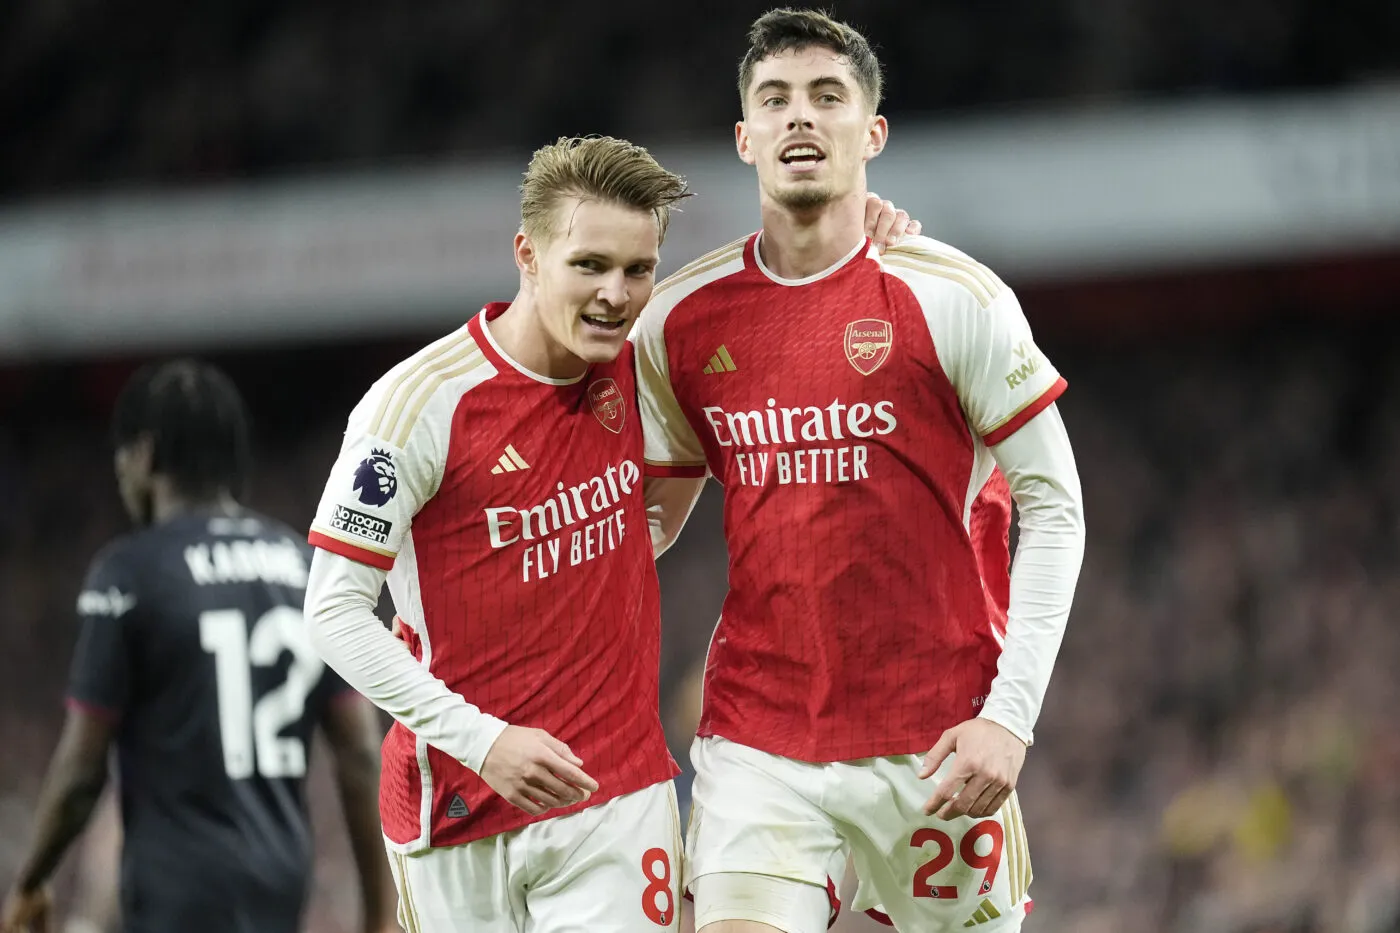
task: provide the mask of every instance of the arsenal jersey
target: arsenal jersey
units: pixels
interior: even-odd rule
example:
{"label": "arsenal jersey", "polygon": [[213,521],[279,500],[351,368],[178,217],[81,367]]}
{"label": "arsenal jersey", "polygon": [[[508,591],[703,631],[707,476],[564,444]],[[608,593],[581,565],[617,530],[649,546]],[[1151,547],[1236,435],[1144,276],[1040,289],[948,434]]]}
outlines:
{"label": "arsenal jersey", "polygon": [[311,544],[385,570],[396,609],[410,627],[409,647],[431,673],[475,706],[513,725],[541,728],[569,745],[601,787],[587,802],[532,818],[497,795],[473,772],[396,723],[385,738],[380,811],[388,839],[408,848],[459,844],[594,805],[673,777],[677,769],[667,750],[658,713],[659,597],[642,492],[643,450],[631,345],[612,363],[592,366],[581,379],[553,380],[530,373],[505,356],[484,325],[507,307],[491,304],[462,328],[398,365],[374,385],[355,410],[310,533]]}
{"label": "arsenal jersey", "polygon": [[648,474],[659,476],[715,476],[724,486],[730,587],[708,656],[700,735],[718,735],[773,753],[808,761],[831,761],[927,751],[943,729],[977,715],[991,687],[1004,638],[1009,594],[1009,490],[989,451],[1058,398],[1066,383],[1036,346],[1015,296],[989,269],[941,242],[911,237],[882,256],[867,240],[831,268],[802,280],[784,280],[762,265],[757,233],[696,261],[661,284],[637,325],[636,339]]}

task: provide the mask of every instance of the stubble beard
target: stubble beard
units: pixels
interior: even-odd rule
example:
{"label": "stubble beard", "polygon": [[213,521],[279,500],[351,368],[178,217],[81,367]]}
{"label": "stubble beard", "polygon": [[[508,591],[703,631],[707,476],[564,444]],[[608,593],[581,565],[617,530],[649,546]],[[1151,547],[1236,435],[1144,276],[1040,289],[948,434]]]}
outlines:
{"label": "stubble beard", "polygon": [[781,206],[787,209],[801,212],[810,211],[824,206],[834,199],[833,193],[828,186],[821,184],[801,184],[795,186],[784,188],[775,193],[774,200]]}

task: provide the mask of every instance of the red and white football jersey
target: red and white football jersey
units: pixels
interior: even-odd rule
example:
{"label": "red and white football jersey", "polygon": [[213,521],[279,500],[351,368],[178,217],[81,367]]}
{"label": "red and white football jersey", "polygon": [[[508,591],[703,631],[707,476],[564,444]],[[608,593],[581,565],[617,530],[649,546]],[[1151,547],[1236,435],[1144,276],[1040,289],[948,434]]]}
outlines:
{"label": "red and white football jersey", "polygon": [[1010,491],[988,450],[1052,403],[1066,385],[1035,345],[1015,296],[993,273],[964,254],[928,238],[911,238],[882,256],[868,241],[825,272],[797,281],[781,279],[762,266],[755,234],[695,261],[660,285],[637,327],[639,378],[649,476],[716,476],[724,485],[730,588],[708,657],[700,734],[720,736],[772,753],[813,762],[925,752],[944,729],[977,715],[991,687],[1005,634],[1009,584]]}
{"label": "red and white football jersey", "polygon": [[[490,305],[466,325],[399,364],[373,386],[355,410],[310,533],[311,544],[386,571],[396,610],[411,628],[410,648],[432,674],[483,711],[514,725],[542,728],[571,747],[601,787],[585,804],[547,812],[546,817],[564,815],[671,778],[677,771],[664,740],[659,714],[659,594],[642,492],[643,453],[631,346],[614,363],[593,366],[580,380],[548,380],[525,371],[504,356],[483,325],[507,306]],[[395,722],[384,743],[380,812],[387,837],[402,846],[450,846],[514,829],[537,820],[498,797],[476,774]]]}

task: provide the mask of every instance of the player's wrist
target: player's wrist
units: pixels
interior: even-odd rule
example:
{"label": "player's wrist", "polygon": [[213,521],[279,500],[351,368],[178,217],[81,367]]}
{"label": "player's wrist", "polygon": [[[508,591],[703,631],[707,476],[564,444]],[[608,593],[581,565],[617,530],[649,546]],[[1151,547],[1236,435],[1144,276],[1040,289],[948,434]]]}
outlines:
{"label": "player's wrist", "polygon": [[480,713],[471,730],[472,734],[462,755],[458,759],[463,765],[479,775],[493,747],[510,724],[498,718],[485,713]]}
{"label": "player's wrist", "polygon": [[1009,723],[994,712],[989,713],[985,708],[978,718],[999,727],[1028,748],[1033,744],[1033,733],[1028,729],[1024,731]]}

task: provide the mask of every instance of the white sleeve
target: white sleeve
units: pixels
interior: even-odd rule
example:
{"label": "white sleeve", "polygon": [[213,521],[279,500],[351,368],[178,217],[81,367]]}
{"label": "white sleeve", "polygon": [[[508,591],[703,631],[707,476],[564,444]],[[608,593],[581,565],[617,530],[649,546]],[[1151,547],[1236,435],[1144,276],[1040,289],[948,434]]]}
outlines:
{"label": "white sleeve", "polygon": [[384,570],[317,547],[311,565],[304,609],[314,648],[346,682],[419,737],[478,773],[490,748],[508,724],[479,710],[431,674],[384,626],[374,612],[386,575]]}
{"label": "white sleeve", "polygon": [[1081,488],[1070,442],[1056,406],[1051,405],[990,451],[1007,479],[1019,512],[1019,540],[1011,573],[1007,636],[994,681],[980,716],[1000,724],[1030,745],[1068,619],[1084,550],[1085,531]]}
{"label": "white sleeve", "polygon": [[1055,401],[1067,384],[1034,342],[1028,322],[1013,291],[1003,287],[984,308],[968,294],[959,301],[948,302],[933,329],[940,361],[957,393],[968,423],[989,448],[999,444]]}
{"label": "white sleeve", "polygon": [[648,306],[640,317],[632,335],[635,347],[638,393],[644,433],[646,474],[652,476],[703,478],[709,474],[704,448],[683,411],[674,391],[664,333],[666,311],[658,307]]}
{"label": "white sleeve", "polygon": [[325,486],[310,530],[309,542],[317,547],[384,570],[391,569],[416,514],[438,489],[446,460],[444,445],[424,417],[405,425],[409,415],[390,403],[394,383],[386,378],[371,389],[350,415],[340,452]]}

